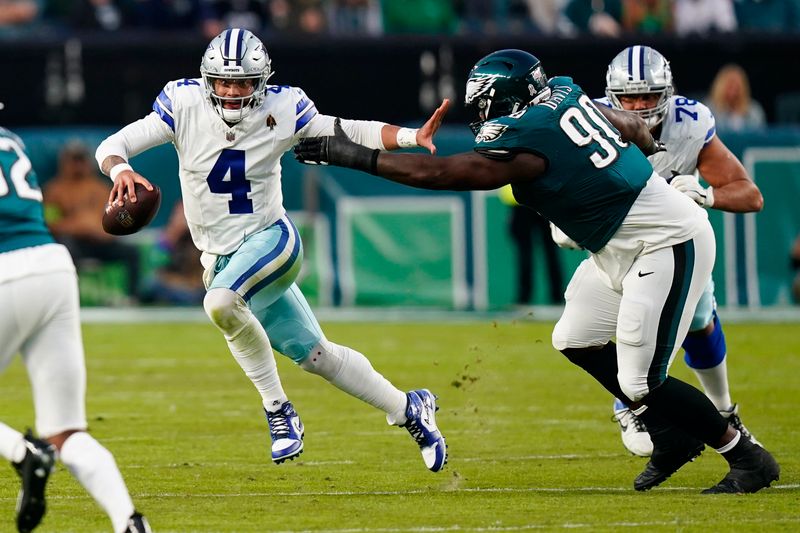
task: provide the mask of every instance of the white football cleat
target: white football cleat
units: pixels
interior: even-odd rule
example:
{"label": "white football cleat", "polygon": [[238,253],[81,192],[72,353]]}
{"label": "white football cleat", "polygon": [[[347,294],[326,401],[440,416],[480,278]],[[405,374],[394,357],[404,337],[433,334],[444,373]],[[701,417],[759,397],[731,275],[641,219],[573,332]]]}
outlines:
{"label": "white football cleat", "polygon": [[620,426],[622,442],[626,449],[632,454],[643,457],[648,457],[652,455],[653,451],[653,444],[649,434],[642,420],[637,416],[626,406],[620,402],[615,401],[614,406],[614,413],[612,420],[616,421]]}

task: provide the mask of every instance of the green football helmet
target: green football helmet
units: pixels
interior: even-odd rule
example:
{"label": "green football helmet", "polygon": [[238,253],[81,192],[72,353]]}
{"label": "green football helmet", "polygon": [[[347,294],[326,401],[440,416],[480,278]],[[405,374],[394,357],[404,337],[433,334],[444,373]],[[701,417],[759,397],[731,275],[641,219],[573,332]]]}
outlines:
{"label": "green football helmet", "polygon": [[476,108],[479,120],[469,125],[476,135],[484,122],[491,119],[516,113],[528,106],[535,97],[547,87],[547,77],[538,58],[527,52],[515,49],[506,49],[493,52],[478,61],[469,73],[466,88],[465,105]]}

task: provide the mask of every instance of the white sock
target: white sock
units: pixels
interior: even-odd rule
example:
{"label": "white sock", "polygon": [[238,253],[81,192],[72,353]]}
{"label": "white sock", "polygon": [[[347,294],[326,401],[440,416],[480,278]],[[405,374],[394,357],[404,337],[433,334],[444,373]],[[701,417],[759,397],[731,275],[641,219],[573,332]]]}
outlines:
{"label": "white sock", "polygon": [[731,399],[728,381],[727,372],[726,357],[720,364],[714,367],[705,369],[693,369],[699,380],[707,396],[712,402],[718,410],[729,410],[733,404]]}
{"label": "white sock", "polygon": [[228,346],[235,359],[261,395],[264,407],[269,411],[276,411],[287,399],[278,374],[275,358],[269,339],[263,327],[251,313],[248,322],[232,336],[225,335]]}
{"label": "white sock", "polygon": [[361,353],[348,347],[339,345],[323,339],[299,365],[307,371],[321,376],[340,389],[357,398],[387,413],[387,421],[393,425],[402,425],[406,420],[405,413],[407,401],[406,394],[398,389],[372,367],[368,359]]}
{"label": "white sock", "polygon": [[78,481],[105,511],[111,520],[115,532],[123,532],[127,527],[128,519],[134,511],[134,506],[121,474],[111,453],[86,432],[79,432],[71,435],[64,443],[60,452],[61,461]]}
{"label": "white sock", "polygon": [[20,462],[24,459],[26,452],[24,437],[21,433],[6,425],[0,422],[0,454],[9,461],[16,463]]}

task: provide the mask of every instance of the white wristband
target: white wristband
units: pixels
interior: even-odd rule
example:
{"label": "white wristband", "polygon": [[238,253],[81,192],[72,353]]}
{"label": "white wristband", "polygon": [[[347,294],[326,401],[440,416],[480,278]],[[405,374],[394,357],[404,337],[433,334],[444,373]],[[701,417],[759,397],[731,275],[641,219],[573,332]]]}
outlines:
{"label": "white wristband", "polygon": [[416,140],[416,136],[419,129],[404,128],[400,128],[397,133],[396,138],[397,145],[401,148],[411,148],[419,146]]}
{"label": "white wristband", "polygon": [[126,163],[119,163],[111,168],[109,172],[109,176],[114,182],[120,172],[129,170],[133,170],[130,164]]}
{"label": "white wristband", "polygon": [[704,207],[711,208],[714,204],[714,200],[713,187],[709,186],[706,190],[706,198],[704,203]]}

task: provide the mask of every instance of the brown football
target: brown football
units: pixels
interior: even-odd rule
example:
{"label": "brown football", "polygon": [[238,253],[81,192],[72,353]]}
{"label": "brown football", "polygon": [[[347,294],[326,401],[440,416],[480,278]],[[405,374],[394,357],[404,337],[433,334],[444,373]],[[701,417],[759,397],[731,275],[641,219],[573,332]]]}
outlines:
{"label": "brown football", "polygon": [[123,196],[123,206],[107,204],[102,219],[103,229],[108,233],[114,235],[128,235],[136,232],[151,222],[157,213],[161,203],[161,191],[157,185],[153,185],[153,190],[149,191],[142,184],[136,183],[135,188],[137,199],[135,203],[130,201],[127,194]]}

